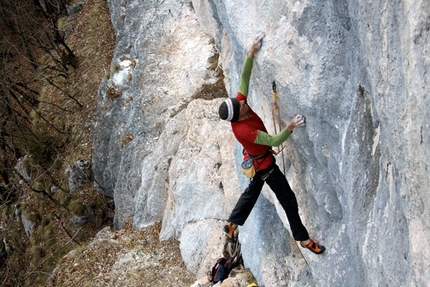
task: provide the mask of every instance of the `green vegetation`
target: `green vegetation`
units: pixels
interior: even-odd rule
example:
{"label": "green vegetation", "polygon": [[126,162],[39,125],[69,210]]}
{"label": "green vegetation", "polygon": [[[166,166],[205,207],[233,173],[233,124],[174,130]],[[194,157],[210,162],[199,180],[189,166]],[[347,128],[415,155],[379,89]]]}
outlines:
{"label": "green vegetation", "polygon": [[[66,6],[76,1],[58,0],[46,2],[46,10],[37,2],[0,0],[0,25],[2,32],[0,40],[0,137],[0,286],[44,286],[54,268],[69,251],[92,238],[102,225],[111,224],[111,219],[105,218],[106,198],[95,191],[91,182],[71,193],[68,189],[66,167],[78,160],[91,161],[92,137],[92,128],[95,122],[98,86],[109,69],[115,42],[115,38],[106,1],[102,0],[87,0],[79,12],[72,17],[67,17]],[[88,207],[93,208],[96,220],[83,226],[75,226],[71,219],[73,215],[82,216]],[[35,225],[30,238],[25,234],[22,217]],[[20,169],[15,168],[19,162]]]}

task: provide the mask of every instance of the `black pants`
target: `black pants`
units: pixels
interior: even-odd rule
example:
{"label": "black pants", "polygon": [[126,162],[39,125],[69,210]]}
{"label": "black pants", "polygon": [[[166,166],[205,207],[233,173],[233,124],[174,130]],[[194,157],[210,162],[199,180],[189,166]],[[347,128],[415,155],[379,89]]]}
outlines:
{"label": "black pants", "polygon": [[286,178],[275,162],[272,166],[264,170],[258,171],[255,176],[251,181],[249,185],[242,194],[238,201],[229,218],[229,221],[238,225],[243,225],[251,212],[260,194],[265,182],[268,184],[274,193],[285,211],[295,240],[302,241],[309,239],[309,235],[306,229],[302,223],[298,211],[298,206],[296,198]]}

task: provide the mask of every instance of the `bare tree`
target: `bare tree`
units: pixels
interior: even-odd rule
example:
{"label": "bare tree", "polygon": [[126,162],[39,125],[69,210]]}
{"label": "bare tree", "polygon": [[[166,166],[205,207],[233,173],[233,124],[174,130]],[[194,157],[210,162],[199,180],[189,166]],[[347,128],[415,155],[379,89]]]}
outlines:
{"label": "bare tree", "polygon": [[59,18],[67,14],[66,4],[69,2],[65,0],[38,0],[34,1],[20,0],[15,1],[5,0],[0,0],[0,28],[2,32],[0,36],[0,157],[0,186],[10,186],[16,161],[26,153],[32,152],[39,155],[41,161],[49,162],[49,157],[55,154],[55,149],[59,148],[67,139],[67,131],[64,126],[56,124],[50,115],[38,108],[41,102],[46,103],[62,112],[71,112],[70,107],[63,107],[54,102],[50,103],[46,97],[41,101],[41,90],[47,85],[57,89],[58,95],[65,96],[75,102],[78,107],[82,107],[81,103],[68,92],[67,88],[63,87],[61,79],[67,78],[69,70],[78,66],[77,57],[66,43],[63,35],[57,25]]}

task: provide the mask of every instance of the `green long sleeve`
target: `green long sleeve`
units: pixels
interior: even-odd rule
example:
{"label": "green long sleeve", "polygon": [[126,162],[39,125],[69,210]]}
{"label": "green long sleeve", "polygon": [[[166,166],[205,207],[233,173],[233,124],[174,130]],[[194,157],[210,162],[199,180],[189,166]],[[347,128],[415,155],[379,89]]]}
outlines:
{"label": "green long sleeve", "polygon": [[267,133],[260,130],[259,130],[256,138],[254,142],[254,143],[258,144],[271,146],[274,147],[280,146],[281,144],[287,140],[291,133],[286,129],[282,129],[277,135],[272,136]]}
{"label": "green long sleeve", "polygon": [[253,58],[246,56],[245,60],[242,67],[241,77],[239,87],[239,92],[245,96],[248,96],[249,86],[250,78],[252,70],[253,64]]}

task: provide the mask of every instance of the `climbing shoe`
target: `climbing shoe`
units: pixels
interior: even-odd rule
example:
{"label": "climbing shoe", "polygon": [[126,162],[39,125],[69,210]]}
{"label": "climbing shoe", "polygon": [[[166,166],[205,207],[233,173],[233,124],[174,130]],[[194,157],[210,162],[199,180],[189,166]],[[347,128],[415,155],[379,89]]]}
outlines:
{"label": "climbing shoe", "polygon": [[224,226],[224,231],[227,237],[228,241],[233,242],[235,241],[235,238],[234,233],[237,228],[237,225],[233,223],[229,222]]}
{"label": "climbing shoe", "polygon": [[316,254],[320,254],[324,252],[325,251],[325,247],[316,243],[311,239],[307,245],[305,244],[301,241],[300,244],[302,247],[308,249],[312,252]]}

